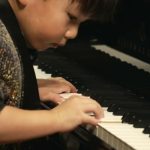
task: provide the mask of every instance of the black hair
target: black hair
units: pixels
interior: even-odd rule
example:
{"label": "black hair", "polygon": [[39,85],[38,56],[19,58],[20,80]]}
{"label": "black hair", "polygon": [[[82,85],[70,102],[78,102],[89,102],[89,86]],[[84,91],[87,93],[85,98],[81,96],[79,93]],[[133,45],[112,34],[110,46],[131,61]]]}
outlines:
{"label": "black hair", "polygon": [[114,16],[117,5],[119,0],[72,0],[72,2],[77,2],[79,3],[79,7],[82,13],[86,15],[89,15],[90,19],[95,20],[97,20],[101,22],[107,22],[113,20],[113,16]]}

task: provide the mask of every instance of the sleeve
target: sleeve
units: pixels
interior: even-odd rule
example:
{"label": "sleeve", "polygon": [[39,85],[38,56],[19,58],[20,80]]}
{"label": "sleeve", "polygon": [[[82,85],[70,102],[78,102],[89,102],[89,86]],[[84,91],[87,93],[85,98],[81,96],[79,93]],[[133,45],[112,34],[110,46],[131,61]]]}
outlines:
{"label": "sleeve", "polygon": [[5,106],[7,101],[10,94],[10,90],[7,85],[3,77],[3,74],[7,66],[6,63],[6,52],[8,52],[7,49],[8,51],[7,46],[7,40],[4,40],[4,39],[6,35],[4,31],[3,33],[3,27],[0,21],[0,112],[1,110],[4,106]]}
{"label": "sleeve", "polygon": [[0,109],[1,111],[6,104],[6,102],[9,97],[10,90],[3,80],[1,78],[0,81]]}

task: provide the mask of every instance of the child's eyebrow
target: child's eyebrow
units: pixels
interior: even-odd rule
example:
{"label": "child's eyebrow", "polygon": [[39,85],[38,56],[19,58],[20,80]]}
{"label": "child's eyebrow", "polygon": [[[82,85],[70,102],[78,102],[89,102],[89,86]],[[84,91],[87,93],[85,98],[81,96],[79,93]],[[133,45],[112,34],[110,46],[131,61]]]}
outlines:
{"label": "child's eyebrow", "polygon": [[73,18],[71,19],[77,20],[78,18],[78,17],[70,13],[68,14]]}

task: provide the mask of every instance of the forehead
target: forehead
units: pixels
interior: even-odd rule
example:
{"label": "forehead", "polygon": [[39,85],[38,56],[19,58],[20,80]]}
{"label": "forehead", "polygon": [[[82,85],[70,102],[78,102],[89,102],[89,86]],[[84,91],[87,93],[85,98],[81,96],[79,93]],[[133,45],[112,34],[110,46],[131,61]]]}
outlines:
{"label": "forehead", "polygon": [[69,1],[68,6],[68,10],[73,13],[76,13],[76,15],[81,16],[84,18],[88,19],[90,15],[87,13],[83,13],[82,8],[81,10],[82,6],[81,8],[82,3],[81,5],[80,0],[67,0]]}
{"label": "forehead", "polygon": [[[43,2],[46,1],[44,2],[48,2],[50,7],[49,6],[50,10],[52,9],[56,9],[56,12],[58,9],[58,11],[62,10],[60,11],[64,11],[68,12],[75,17],[78,18],[78,17],[82,19],[78,19],[81,20],[87,20],[89,18],[87,14],[83,13],[80,6],[81,6],[80,1],[81,0],[43,0]],[[33,0],[36,1],[38,0]]]}
{"label": "forehead", "polygon": [[85,1],[81,0],[69,0],[71,5],[72,3],[77,9],[80,13],[81,14],[84,16],[87,16],[85,17],[90,18],[91,17],[91,13],[92,13],[90,9],[91,5],[87,4],[86,5],[86,0]]}

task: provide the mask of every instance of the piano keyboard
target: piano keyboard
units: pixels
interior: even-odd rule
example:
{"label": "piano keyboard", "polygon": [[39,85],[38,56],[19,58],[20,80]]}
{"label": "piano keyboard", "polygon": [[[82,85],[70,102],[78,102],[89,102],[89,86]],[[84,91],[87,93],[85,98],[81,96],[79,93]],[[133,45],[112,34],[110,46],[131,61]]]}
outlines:
{"label": "piano keyboard", "polygon": [[[122,123],[122,116],[114,116],[112,112],[108,112],[106,107],[105,109],[104,107],[104,112],[105,116],[100,122],[97,126],[94,132],[95,136],[99,138],[116,150],[150,150],[150,139],[149,134],[144,134],[143,132],[143,128],[134,128],[133,125],[125,123]],[[35,71],[37,78],[44,78],[46,79],[50,77],[51,76],[50,74],[46,74],[45,72],[40,70],[37,66],[34,66]],[[67,96],[66,94],[65,97]]]}
{"label": "piano keyboard", "polygon": [[135,66],[139,69],[141,69],[145,70],[145,71],[150,73],[150,64],[147,63],[138,59],[128,55],[122,52],[120,52],[106,45],[92,45],[92,47],[93,47],[97,50],[103,51],[105,53],[109,54],[111,56],[119,59],[123,62],[125,62],[131,64]]}

